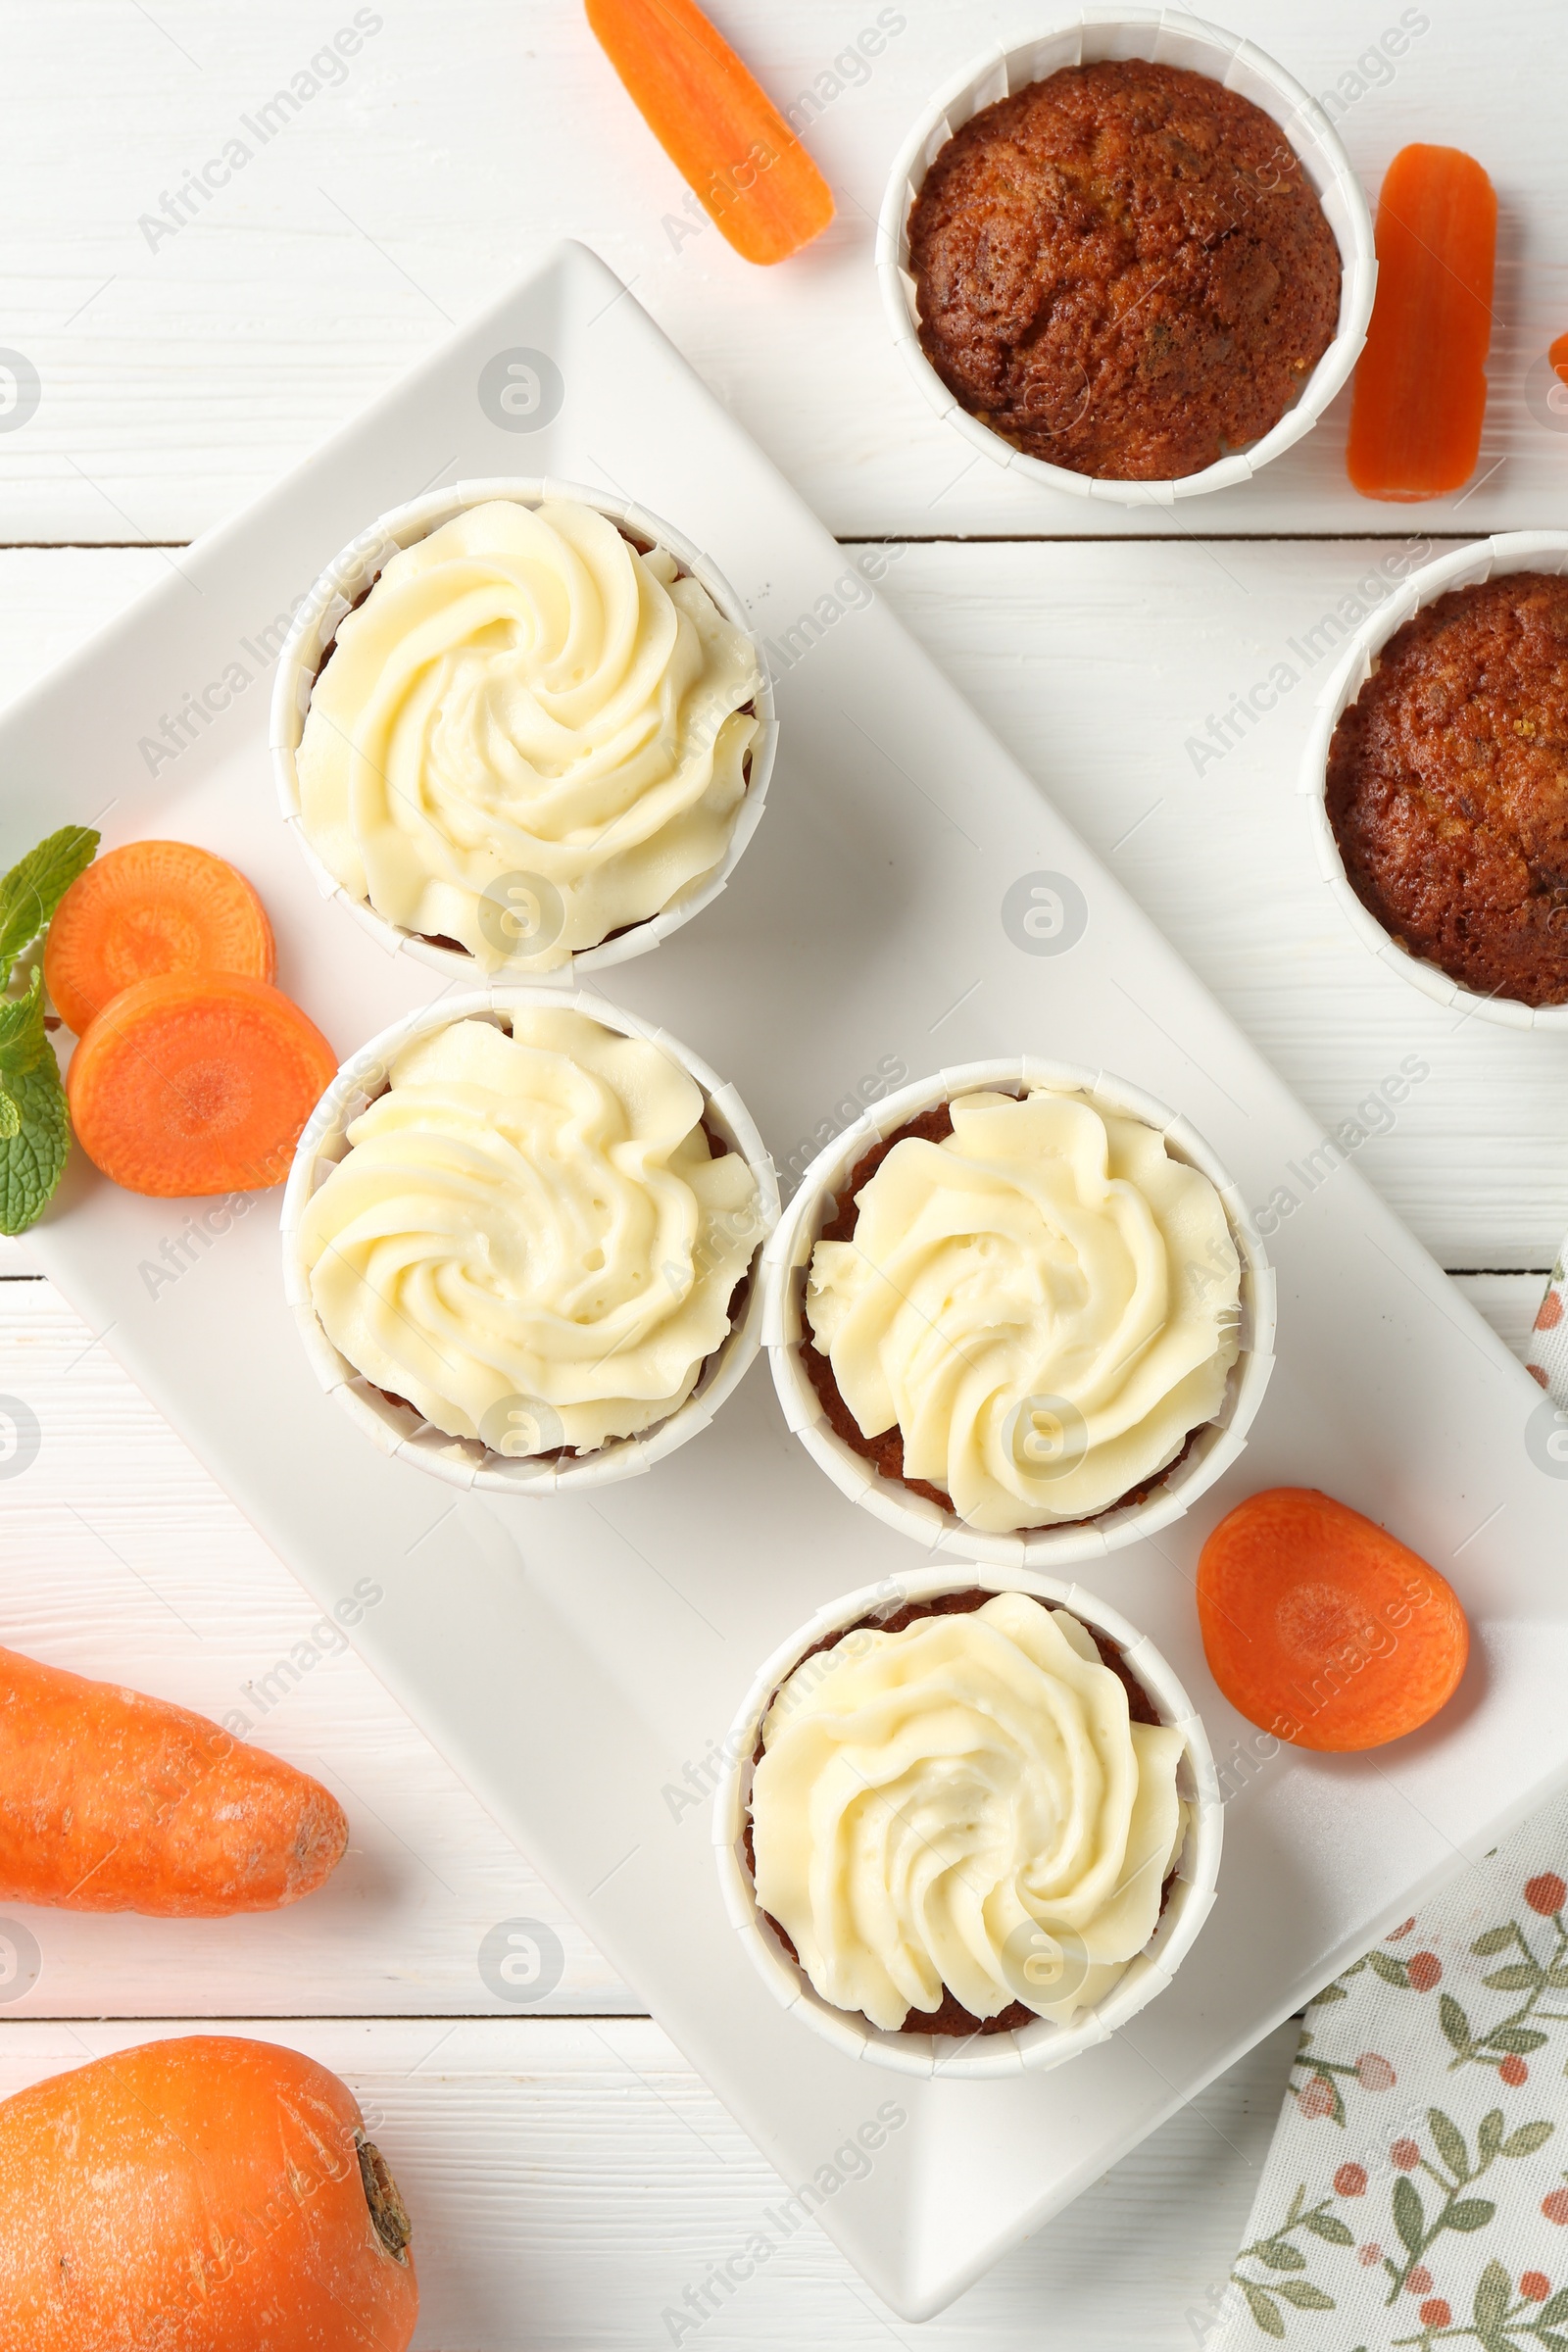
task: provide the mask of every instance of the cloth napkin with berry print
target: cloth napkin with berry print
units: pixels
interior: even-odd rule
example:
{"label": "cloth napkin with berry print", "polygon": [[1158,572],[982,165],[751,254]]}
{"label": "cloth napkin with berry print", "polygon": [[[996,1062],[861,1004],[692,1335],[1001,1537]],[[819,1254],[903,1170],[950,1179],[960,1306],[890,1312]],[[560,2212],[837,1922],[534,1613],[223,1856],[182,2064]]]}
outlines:
{"label": "cloth napkin with berry print", "polygon": [[1287,2096],[1242,2250],[1201,2332],[1203,2352],[1257,2352],[1264,2339],[1283,2340],[1304,2352],[1429,2352],[1449,2344],[1477,2345],[1481,2352],[1568,2352],[1568,1798],[1549,1806],[1326,1988],[1308,2008]]}
{"label": "cloth napkin with berry print", "polygon": [[1567,1243],[1553,1267],[1551,1278],[1537,1315],[1526,1354],[1527,1369],[1560,1408],[1568,1408],[1568,1273],[1564,1273],[1568,1250]]}

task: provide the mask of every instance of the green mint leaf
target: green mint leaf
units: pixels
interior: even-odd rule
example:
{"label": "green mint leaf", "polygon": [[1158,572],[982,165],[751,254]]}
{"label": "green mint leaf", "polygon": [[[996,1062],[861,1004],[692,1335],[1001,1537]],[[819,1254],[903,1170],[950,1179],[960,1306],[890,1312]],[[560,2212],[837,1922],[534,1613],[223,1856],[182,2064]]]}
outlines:
{"label": "green mint leaf", "polygon": [[7,1078],[5,1092],[19,1115],[18,1134],[0,1143],[0,1232],[11,1237],[23,1233],[41,1215],[60,1181],[69,1149],[70,1132],[65,1094],[57,1063],[51,1051],[29,1071]]}
{"label": "green mint leaf", "polygon": [[0,1142],[10,1141],[19,1135],[21,1130],[21,1115],[18,1105],[10,1094],[0,1087]]}
{"label": "green mint leaf", "polygon": [[0,987],[4,986],[18,956],[46,927],[66,890],[94,858],[101,836],[90,828],[73,825],[60,829],[31,850],[0,881]]}
{"label": "green mint leaf", "polygon": [[20,998],[0,997],[0,1082],[24,1073],[36,1066],[47,1047],[43,1005],[43,987],[41,969],[35,965],[27,994]]}

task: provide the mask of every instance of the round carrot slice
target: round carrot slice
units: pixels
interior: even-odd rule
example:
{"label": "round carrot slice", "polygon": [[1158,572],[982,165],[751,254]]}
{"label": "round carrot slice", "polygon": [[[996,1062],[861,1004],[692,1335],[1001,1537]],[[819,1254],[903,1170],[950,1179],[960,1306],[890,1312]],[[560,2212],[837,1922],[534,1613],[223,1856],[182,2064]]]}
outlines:
{"label": "round carrot slice", "polygon": [[76,1139],[97,1168],[126,1190],[159,1197],[188,1197],[269,1188],[284,1179],[303,1125],[336,1072],[336,1057],[323,1036],[290,999],[267,982],[246,975],[172,973],[139,982],[118,995],[88,1026],[72,1056],[67,1079],[68,1102]]}
{"label": "round carrot slice", "polygon": [[1426,1561],[1374,1522],[1317,1490],[1280,1488],[1253,1494],[1218,1524],[1201,1548],[1197,1600],[1206,1658],[1222,1693],[1247,1718],[1285,1742],[1319,1751],[1359,1751],[1399,1738],[1427,1723],[1450,1697],[1463,1674],[1470,1646],[1467,1620],[1453,1590]]}
{"label": "round carrot slice", "polygon": [[169,972],[228,971],[270,982],[274,972],[274,946],[269,919],[251,883],[231,865],[205,850],[177,841],[145,840],[109,852],[90,864],[67,890],[51,923],[44,951],[45,983],[65,1025],[79,1035],[114,997],[139,981]]}

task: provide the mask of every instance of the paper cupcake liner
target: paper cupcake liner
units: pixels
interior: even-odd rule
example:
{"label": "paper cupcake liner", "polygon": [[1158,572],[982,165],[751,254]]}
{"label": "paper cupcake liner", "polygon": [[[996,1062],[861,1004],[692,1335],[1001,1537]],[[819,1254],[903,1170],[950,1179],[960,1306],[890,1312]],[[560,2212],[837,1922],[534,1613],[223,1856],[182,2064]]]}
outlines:
{"label": "paper cupcake liner", "polygon": [[[480,987],[492,976],[512,986],[572,987],[581,977],[646,954],[720,896],[760,821],[776,749],[777,727],[768,663],[742,601],[708,556],[666,522],[641,507],[583,485],[542,477],[498,477],[466,482],[427,494],[382,514],[337,555],[318,578],[297,615],[279,657],[271,697],[270,741],[281,812],[323,897],[337,901],[388,953],[409,955],[449,978]],[[532,506],[566,499],[594,510],[636,538],[659,545],[703,586],[720,612],[755,647],[760,683],[753,700],[759,729],[748,754],[748,781],[724,857],[712,870],[656,915],[545,972],[487,975],[473,955],[440,946],[384,918],[337,881],[315,851],[303,826],[297,756],[316,674],[342,619],[396,555],[466,510],[495,499]]]}
{"label": "paper cupcake liner", "polygon": [[[1116,1076],[1077,1065],[1015,1056],[947,1069],[885,1099],[837,1138],[809,1166],[763,1257],[764,1344],[788,1425],[843,1494],[936,1555],[983,1560],[995,1566],[1058,1567],[1123,1549],[1179,1518],[1239,1458],[1272,1372],[1276,1309],[1275,1277],[1238,1189],[1211,1150],[1187,1120]],[[1117,1506],[1091,1521],[1006,1534],[984,1534],[880,1472],[834,1432],[801,1360],[806,1272],[833,1197],[868,1149],[923,1111],[984,1088],[1014,1089],[1022,1085],[1084,1096],[1098,1108],[1140,1120],[1160,1133],[1173,1156],[1206,1174],[1219,1194],[1242,1266],[1240,1349],[1219,1413],[1200,1429],[1189,1451],[1141,1502]]]}
{"label": "paper cupcake liner", "polygon": [[[382,1453],[404,1460],[455,1487],[504,1494],[576,1494],[641,1474],[704,1430],[746,1373],[760,1348],[762,1314],[760,1257],[779,1210],[776,1174],[762,1139],[735,1089],[669,1033],[584,992],[494,987],[465,997],[443,1000],[387,1028],[343,1064],[301,1135],[284,1196],[281,1224],[284,1296],[320,1387]],[[395,1405],[335,1348],[316,1313],[298,1237],[306,1202],[349,1149],[345,1131],[385,1084],[391,1061],[406,1045],[467,1017],[544,1007],[577,1010],[611,1030],[649,1042],[690,1073],[704,1095],[706,1116],[725,1141],[745,1157],[757,1181],[762,1235],[751,1262],[751,1288],[738,1319],[688,1399],[648,1435],[610,1442],[590,1454],[550,1459],[503,1455],[478,1441],[455,1438],[431,1425],[411,1405]]]}
{"label": "paper cupcake liner", "polygon": [[[1348,378],[1365,340],[1377,273],[1371,216],[1362,189],[1341,142],[1315,100],[1277,64],[1245,38],[1176,11],[1116,10],[1087,5],[1022,43],[991,46],[941,89],[912,126],[895,160],[882,205],[877,233],[877,269],[893,336],[929,405],[979,452],[1032,482],[1121,506],[1162,505],[1242,483],[1307,433]],[[973,116],[1013,91],[1072,65],[1137,58],[1198,72],[1250,101],[1277,122],[1301,162],[1339,245],[1343,267],[1340,316],[1335,337],[1288,413],[1258,441],[1191,475],[1164,481],[1134,481],[1086,475],[1022,453],[963,409],[921,350],[907,233],[909,211],[940,149]]]}
{"label": "paper cupcake liner", "polygon": [[1478,995],[1398,944],[1364,905],[1349,883],[1326,805],[1329,747],[1338,721],[1371,676],[1383,647],[1410,617],[1450,590],[1483,583],[1494,575],[1525,570],[1561,574],[1568,570],[1568,530],[1547,530],[1493,536],[1442,557],[1414,572],[1357,630],[1320,694],[1304,754],[1298,789],[1308,802],[1308,814],[1320,872],[1363,944],[1384,963],[1427,997],[1487,1021],[1514,1028],[1568,1032],[1568,1004],[1534,1007],[1504,997]]}
{"label": "paper cupcake liner", "polygon": [[[775,1651],[759,1672],[733,1724],[723,1752],[732,1759],[715,1793],[713,1839],[726,1913],[757,1971],[780,2004],[845,2054],[906,2075],[981,2082],[1052,2069],[1108,2038],[1167,1986],[1213,1906],[1222,1840],[1223,1803],[1206,1734],[1180,1682],[1153,1643],[1105,1603],[1081,1588],[1018,1570],[1003,1573],[972,1563],[900,1574],[828,1604]],[[1064,2025],[1046,2019],[1004,2033],[961,2038],[884,2031],[823,1999],[761,1914],[743,1847],[760,1721],[775,1691],[813,1644],[873,1615],[970,1588],[1023,1593],[1064,1608],[1116,1644],[1164,1723],[1182,1731],[1185,1746],[1177,1787],[1189,1805],[1189,1821],[1173,1881],[1154,1934],[1101,2003]]]}

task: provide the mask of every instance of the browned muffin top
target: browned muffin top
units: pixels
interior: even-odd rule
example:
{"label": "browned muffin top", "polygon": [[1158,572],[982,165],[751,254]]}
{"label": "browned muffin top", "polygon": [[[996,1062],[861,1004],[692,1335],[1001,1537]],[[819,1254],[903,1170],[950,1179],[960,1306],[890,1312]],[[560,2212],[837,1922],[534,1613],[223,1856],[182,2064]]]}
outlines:
{"label": "browned muffin top", "polygon": [[1474,992],[1543,1005],[1568,1002],[1568,578],[1517,571],[1446,594],[1406,622],[1384,647],[1379,665],[1335,729],[1328,763],[1327,808],[1348,877],[1359,899],[1396,940]]}
{"label": "browned muffin top", "polygon": [[962,406],[1026,453],[1081,473],[1118,479],[1179,479],[1256,440],[1285,415],[1334,337],[1340,306],[1341,260],[1334,234],[1284,132],[1256,106],[1202,74],[1134,59],[1064,69],[976,114],[939,152],[910,215],[909,241],[925,354]]}

